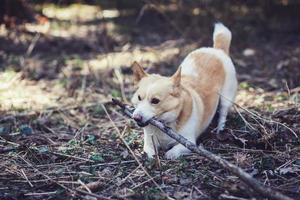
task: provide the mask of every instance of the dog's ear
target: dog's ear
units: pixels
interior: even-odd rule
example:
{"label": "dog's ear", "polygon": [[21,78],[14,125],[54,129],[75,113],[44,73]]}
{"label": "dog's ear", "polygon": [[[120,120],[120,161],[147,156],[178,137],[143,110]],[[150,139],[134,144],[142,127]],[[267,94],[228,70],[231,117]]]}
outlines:
{"label": "dog's ear", "polygon": [[171,78],[175,87],[179,87],[181,82],[181,66],[180,66],[175,73]]}
{"label": "dog's ear", "polygon": [[142,78],[147,76],[147,74],[143,69],[139,63],[135,61],[132,65],[132,68],[134,76],[135,82],[138,83]]}

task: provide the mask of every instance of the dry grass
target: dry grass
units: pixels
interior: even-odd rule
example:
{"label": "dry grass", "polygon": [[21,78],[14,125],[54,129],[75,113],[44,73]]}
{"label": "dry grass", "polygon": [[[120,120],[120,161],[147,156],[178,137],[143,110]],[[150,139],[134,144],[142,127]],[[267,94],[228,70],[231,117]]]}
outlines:
{"label": "dry grass", "polygon": [[[242,197],[253,196],[246,186],[240,183],[238,179],[204,158],[194,155],[175,161],[168,161],[163,158],[163,152],[160,153],[160,160],[149,162],[142,154],[142,138],[141,130],[128,120],[119,115],[114,109],[108,106],[114,124],[110,123],[100,104],[87,108],[78,108],[60,111],[42,112],[34,116],[14,118],[5,121],[6,125],[10,123],[10,127],[20,127],[10,131],[12,132],[8,135],[1,137],[2,151],[7,150],[8,152],[2,153],[1,174],[3,197],[31,198],[35,199],[68,196],[86,197],[86,194],[77,190],[82,184],[99,183],[92,193],[110,198],[161,198],[165,195],[176,198],[215,198],[221,195],[236,195]],[[232,114],[228,123],[227,138],[223,143],[217,140],[213,134],[207,134],[202,141],[206,148],[220,155],[233,163],[238,165],[266,184],[291,196],[298,195],[297,191],[299,167],[299,140],[288,130],[279,124],[266,121],[246,113],[241,113],[247,122],[254,126],[255,130],[247,128],[238,114]],[[289,109],[289,113],[296,121],[290,122],[289,127],[293,127],[300,116],[299,109]],[[119,137],[114,125],[121,130],[123,141]],[[277,113],[273,118],[277,120],[288,115],[282,115]],[[89,192],[83,186],[82,190]],[[26,128],[23,124],[30,124]],[[158,188],[154,182],[158,183]],[[130,148],[130,152],[126,146]]]}

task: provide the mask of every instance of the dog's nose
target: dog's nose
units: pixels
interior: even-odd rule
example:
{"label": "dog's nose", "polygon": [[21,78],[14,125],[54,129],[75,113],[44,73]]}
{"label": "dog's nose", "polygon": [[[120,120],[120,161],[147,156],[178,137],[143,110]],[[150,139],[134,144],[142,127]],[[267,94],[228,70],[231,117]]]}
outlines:
{"label": "dog's nose", "polygon": [[141,122],[143,118],[142,115],[138,114],[134,114],[133,117],[134,120],[138,122]]}

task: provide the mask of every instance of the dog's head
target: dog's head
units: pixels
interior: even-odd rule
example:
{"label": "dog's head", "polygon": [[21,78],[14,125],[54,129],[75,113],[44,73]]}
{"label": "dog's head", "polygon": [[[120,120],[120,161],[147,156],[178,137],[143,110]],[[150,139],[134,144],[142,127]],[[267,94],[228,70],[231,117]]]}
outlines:
{"label": "dog's head", "polygon": [[151,118],[156,117],[165,121],[166,122],[175,122],[179,114],[181,102],[180,97],[181,91],[181,87],[180,83],[181,79],[181,69],[180,67],[173,76],[169,77],[165,77],[160,75],[154,74],[150,74],[146,73],[140,65],[136,62],[134,62],[132,68],[137,88],[131,100],[136,108],[133,114],[133,117],[136,121],[141,122],[140,125],[146,125]]}

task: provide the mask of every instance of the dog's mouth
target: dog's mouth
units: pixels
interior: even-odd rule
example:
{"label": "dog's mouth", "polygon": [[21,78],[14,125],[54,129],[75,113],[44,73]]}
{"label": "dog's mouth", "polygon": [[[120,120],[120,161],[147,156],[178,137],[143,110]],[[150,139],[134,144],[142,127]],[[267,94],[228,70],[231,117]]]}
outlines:
{"label": "dog's mouth", "polygon": [[145,126],[149,125],[149,120],[145,122],[140,121],[136,121],[137,125],[141,127],[147,127]]}

